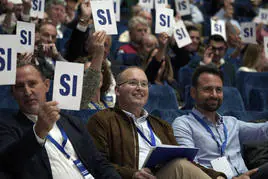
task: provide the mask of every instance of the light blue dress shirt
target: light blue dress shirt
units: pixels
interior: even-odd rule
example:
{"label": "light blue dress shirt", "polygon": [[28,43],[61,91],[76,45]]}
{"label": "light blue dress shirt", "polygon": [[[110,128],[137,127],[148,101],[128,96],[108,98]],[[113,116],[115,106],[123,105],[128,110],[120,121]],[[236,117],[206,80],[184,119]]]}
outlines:
{"label": "light blue dress shirt", "polygon": [[[254,142],[268,139],[268,123],[249,123],[241,121],[231,116],[220,116],[218,113],[218,120],[216,124],[214,124],[211,122],[197,110],[193,108],[192,112],[198,116],[208,124],[215,136],[218,141],[221,145],[225,141],[223,126],[223,122],[226,126],[228,135],[227,140],[227,145],[225,151],[224,156],[226,156],[230,164],[234,174],[240,174],[246,172],[248,170],[242,157],[240,144],[250,142]],[[195,161],[204,166],[210,168],[212,168],[210,161],[222,156],[216,142],[211,135],[206,129],[199,121],[194,118],[193,114],[190,114],[179,117],[175,119],[172,125],[177,142],[182,146],[187,147],[193,147],[200,148],[195,159]]]}

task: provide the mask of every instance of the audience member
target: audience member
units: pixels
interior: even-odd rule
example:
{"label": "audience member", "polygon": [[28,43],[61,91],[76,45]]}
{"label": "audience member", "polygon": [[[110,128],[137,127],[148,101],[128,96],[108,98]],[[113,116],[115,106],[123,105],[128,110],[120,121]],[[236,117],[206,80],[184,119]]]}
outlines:
{"label": "audience member", "polygon": [[127,61],[129,57],[133,58],[136,58],[138,49],[140,48],[142,39],[144,35],[145,35],[148,33],[148,29],[149,27],[147,21],[143,18],[138,16],[134,16],[136,17],[131,18],[128,25],[129,30],[130,42],[120,47],[117,53],[116,59],[119,63],[124,64],[124,61]]}
{"label": "audience member", "polygon": [[41,24],[38,31],[39,32],[40,40],[35,44],[37,49],[36,50],[37,56],[39,57],[38,59],[38,63],[45,76],[50,79],[52,79],[54,74],[55,65],[55,61],[66,61],[61,55],[58,51],[55,42],[56,44],[56,37],[57,33],[56,28],[50,21],[48,21]]}
{"label": "audience member", "polygon": [[[115,167],[122,177],[123,178],[183,178],[187,179],[194,178],[216,178],[225,175],[202,167],[202,170],[185,159],[176,159],[157,169],[142,168],[146,158],[152,146],[163,144],[168,144],[175,145],[176,142],[170,125],[164,121],[149,115],[145,109],[143,108],[147,101],[148,97],[148,80],[143,70],[137,67],[130,67],[120,73],[117,78],[116,94],[117,96],[118,107],[111,109],[102,110],[91,117],[88,122],[88,129],[93,137],[98,148]],[[208,173],[206,174],[202,171],[203,170]]]}
{"label": "audience member", "polygon": [[238,71],[253,72],[257,72],[257,68],[260,64],[261,60],[262,47],[260,45],[254,44],[249,44],[246,48],[245,53],[243,59],[243,64],[238,70]]}
{"label": "audience member", "polygon": [[98,151],[94,145],[82,121],[71,116],[61,113],[57,106],[59,102],[53,101],[46,102],[46,93],[49,89],[49,80],[43,75],[38,66],[31,64],[24,63],[20,60],[17,68],[16,83],[12,88],[12,94],[17,101],[20,109],[18,113],[11,118],[5,119],[1,119],[0,124],[0,143],[1,147],[0,150],[1,166],[3,166],[5,172],[9,174],[12,178],[31,179],[41,178],[42,179],[63,178],[67,179],[80,178],[121,178],[114,169]]}
{"label": "audience member", "polygon": [[[220,164],[227,172],[228,167],[231,167],[231,173],[226,172],[225,174],[230,178],[250,178],[254,179],[267,178],[268,175],[267,170],[268,165],[247,172],[247,168],[242,157],[241,144],[251,141],[260,141],[268,139],[267,130],[268,132],[268,123],[249,123],[237,120],[235,117],[229,116],[222,116],[216,112],[221,105],[223,98],[223,76],[219,69],[209,66],[202,66],[197,68],[192,79],[191,95],[195,102],[195,106],[189,114],[176,118],[172,125],[173,126],[174,134],[178,143],[185,147],[195,147],[199,148],[195,161],[208,168],[213,168]],[[215,164],[217,160],[219,164]]]}

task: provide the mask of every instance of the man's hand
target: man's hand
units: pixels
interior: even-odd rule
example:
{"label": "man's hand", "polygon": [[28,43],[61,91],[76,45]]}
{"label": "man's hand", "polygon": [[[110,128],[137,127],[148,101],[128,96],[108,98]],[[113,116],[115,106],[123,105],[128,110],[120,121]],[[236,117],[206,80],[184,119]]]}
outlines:
{"label": "man's hand", "polygon": [[27,64],[33,62],[34,57],[33,53],[21,53],[23,54],[19,53],[18,54],[17,56],[19,61],[22,61],[26,63]]}
{"label": "man's hand", "polygon": [[238,177],[234,177],[231,179],[250,179],[250,176],[258,171],[258,168],[256,168],[251,170],[250,170],[247,172],[243,174]]}
{"label": "man's hand", "polygon": [[213,58],[214,54],[212,50],[212,47],[209,47],[205,50],[203,58],[203,63],[206,64],[206,65],[211,63]]}
{"label": "man's hand", "polygon": [[55,105],[59,104],[55,101],[49,101],[51,102],[47,102],[41,106],[40,107],[38,114],[38,119],[35,125],[35,129],[34,129],[37,136],[43,139],[47,136],[49,132],[53,127],[53,126],[58,119],[59,121],[60,116],[59,111],[60,113],[60,109]]}
{"label": "man's hand", "polygon": [[134,173],[133,177],[131,178],[136,179],[156,179],[156,177],[154,176],[149,168],[142,168],[142,169]]}
{"label": "man's hand", "polygon": [[31,4],[31,0],[22,0],[23,6],[23,14],[27,14],[26,15],[30,14],[30,10],[32,6]]}
{"label": "man's hand", "polygon": [[85,2],[85,1],[81,3],[81,17],[89,20],[90,16],[91,18],[92,10],[90,5],[90,1]]}
{"label": "man's hand", "polygon": [[57,59],[57,58],[59,55],[59,53],[57,49],[55,44],[53,43],[49,44],[44,44],[42,45],[43,49],[42,49],[44,53],[45,56],[50,57],[56,59]]}

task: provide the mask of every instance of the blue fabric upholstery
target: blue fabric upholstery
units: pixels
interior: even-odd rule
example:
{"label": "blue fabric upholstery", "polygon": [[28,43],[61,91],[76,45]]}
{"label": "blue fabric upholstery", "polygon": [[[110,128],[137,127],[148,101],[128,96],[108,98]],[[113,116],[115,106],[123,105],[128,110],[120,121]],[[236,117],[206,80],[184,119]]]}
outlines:
{"label": "blue fabric upholstery", "polygon": [[11,93],[11,90],[10,85],[2,85],[4,86],[0,86],[0,106],[1,110],[2,108],[17,109],[18,109],[18,107],[17,103],[13,97]]}
{"label": "blue fabric upholstery", "polygon": [[260,111],[264,111],[267,110],[268,112],[268,88],[254,88],[250,91],[249,98],[250,110]]}
{"label": "blue fabric upholstery", "polygon": [[187,112],[189,111],[185,111],[176,109],[164,110],[160,109],[156,109],[152,111],[151,114],[162,119],[166,121],[170,124],[172,124],[173,121],[178,117],[189,113]]}
{"label": "blue fabric upholstery", "polygon": [[258,72],[254,73],[250,72],[238,72],[236,78],[236,85],[243,99],[246,109],[251,109],[251,108],[249,100],[250,92],[251,90],[256,88],[261,89],[259,88],[268,89],[268,82],[267,84],[268,78],[268,72]]}
{"label": "blue fabric upholstery", "polygon": [[157,85],[153,84],[149,89],[149,96],[147,104],[146,103],[145,108],[149,113],[155,109],[178,109],[178,104],[176,96],[174,91],[173,88],[168,85]]}
{"label": "blue fabric upholstery", "polygon": [[251,121],[264,119],[268,119],[268,111],[228,111],[221,115],[232,116],[233,116],[242,121],[248,122]]}
{"label": "blue fabric upholstery", "polygon": [[223,102],[221,106],[218,110],[219,113],[222,114],[226,113],[227,112],[232,110],[233,111],[245,111],[245,107],[241,96],[237,88],[233,87],[223,87],[223,92],[224,96],[223,98]]}
{"label": "blue fabric upholstery", "polygon": [[84,109],[82,110],[77,111],[69,110],[62,110],[62,112],[73,116],[77,117],[82,120],[86,125],[88,121],[91,116],[97,112],[99,111],[97,110]]}

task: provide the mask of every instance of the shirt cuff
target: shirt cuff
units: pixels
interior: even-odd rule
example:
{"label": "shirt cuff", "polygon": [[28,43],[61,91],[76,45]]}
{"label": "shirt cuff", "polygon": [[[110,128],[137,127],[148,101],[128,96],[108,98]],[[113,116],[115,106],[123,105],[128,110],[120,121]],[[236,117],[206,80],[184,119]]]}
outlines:
{"label": "shirt cuff", "polygon": [[79,31],[86,32],[86,31],[88,27],[88,26],[81,25],[79,22],[76,27]]}
{"label": "shirt cuff", "polygon": [[34,134],[38,143],[43,146],[45,144],[46,140],[47,139],[43,139],[38,136],[35,131],[35,125],[34,123],[33,130]]}

